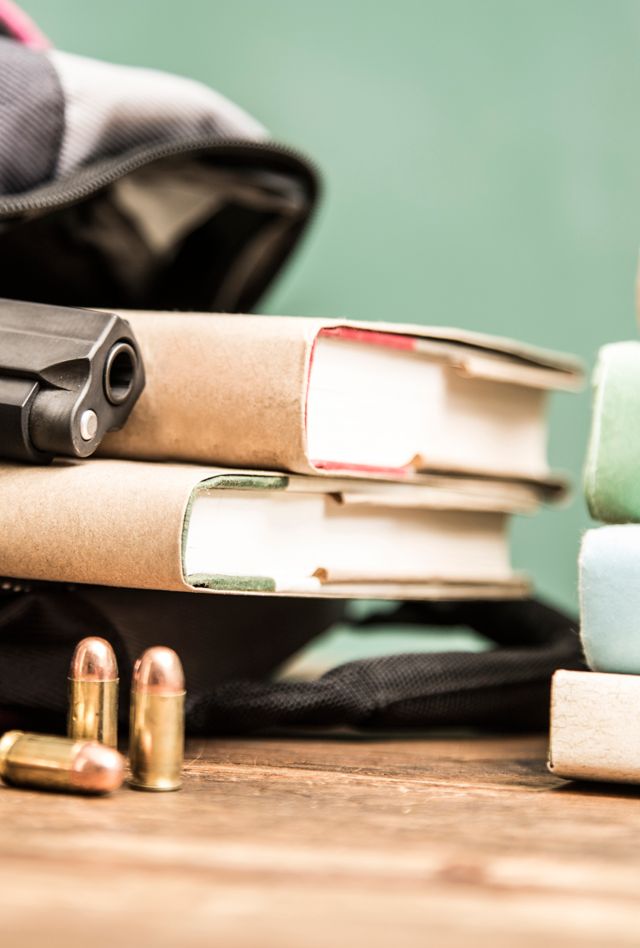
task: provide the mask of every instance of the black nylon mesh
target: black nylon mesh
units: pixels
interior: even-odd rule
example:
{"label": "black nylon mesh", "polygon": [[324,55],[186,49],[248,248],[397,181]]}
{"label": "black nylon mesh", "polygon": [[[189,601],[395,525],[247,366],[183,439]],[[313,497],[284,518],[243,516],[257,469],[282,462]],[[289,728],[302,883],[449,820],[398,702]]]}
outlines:
{"label": "black nylon mesh", "polygon": [[205,693],[188,696],[188,727],[194,732],[244,732],[266,727],[299,725],[352,726],[363,728],[419,728],[446,725],[515,729],[542,729],[548,724],[550,679],[556,668],[585,668],[575,621],[535,599],[521,602],[405,603],[393,613],[372,617],[359,624],[409,624],[423,627],[466,625],[495,642],[498,648],[480,653],[403,654],[352,662],[343,665],[310,682],[229,681]]}
{"label": "black nylon mesh", "polygon": [[36,726],[47,730],[62,731],[65,725],[68,668],[76,643],[87,635],[99,635],[109,640],[116,651],[120,676],[120,718],[126,726],[131,672],[134,660],[147,647],[160,644],[176,648],[183,662],[189,691],[204,693],[220,682],[241,676],[262,680],[305,643],[343,617],[344,603],[338,600],[324,600],[196,595],[187,593],[88,586],[68,587],[60,584],[0,582],[0,731],[3,717],[11,714],[12,727]]}
{"label": "black nylon mesh", "polygon": [[[304,725],[407,729],[447,725],[513,729],[540,729],[548,723],[550,677],[556,668],[584,668],[576,623],[569,617],[536,600],[517,602],[407,603],[384,615],[374,615],[353,625],[365,635],[371,626],[458,627],[465,624],[496,644],[491,651],[403,654],[346,663],[314,681],[272,681],[270,675],[281,661],[341,616],[342,604],[310,600],[294,601],[191,596],[187,594],[37,584],[34,589],[0,593],[0,713],[13,714],[12,726],[33,722],[52,731],[64,728],[68,664],[76,642],[87,634],[101,634],[113,643],[120,664],[122,721],[126,722],[128,688],[135,649],[156,643],[167,616],[183,614],[184,637],[170,642],[182,654],[196,687],[190,687],[187,702],[187,730],[197,734],[250,732],[266,728]],[[214,635],[222,620],[226,636]],[[148,642],[140,637],[146,627]]]}

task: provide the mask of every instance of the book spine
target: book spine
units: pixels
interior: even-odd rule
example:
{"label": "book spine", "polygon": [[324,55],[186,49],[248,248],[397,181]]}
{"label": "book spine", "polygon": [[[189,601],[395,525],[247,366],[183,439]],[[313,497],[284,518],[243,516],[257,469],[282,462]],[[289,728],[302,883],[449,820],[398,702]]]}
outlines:
{"label": "book spine", "polygon": [[640,423],[640,342],[623,342],[606,346],[601,349],[594,374],[594,390],[592,424],[584,476],[584,487],[588,508],[593,518],[609,523],[640,522]]}
{"label": "book spine", "polygon": [[640,674],[640,633],[638,622],[640,611],[640,525],[627,524],[606,526],[587,531],[583,537],[579,561],[581,628],[580,633],[587,661],[592,669],[603,672]]}
{"label": "book spine", "polygon": [[146,386],[125,427],[105,437],[101,451],[103,456],[142,460],[187,462],[252,468],[312,473],[306,454],[305,410],[310,358],[317,323],[292,320],[223,315],[127,313],[127,317],[136,335],[146,368]]}
{"label": "book spine", "polygon": [[640,726],[636,708],[640,699],[640,677],[633,675],[618,675],[560,670],[555,673],[552,683],[550,742],[548,766],[554,775],[568,779],[577,779],[640,783]]}

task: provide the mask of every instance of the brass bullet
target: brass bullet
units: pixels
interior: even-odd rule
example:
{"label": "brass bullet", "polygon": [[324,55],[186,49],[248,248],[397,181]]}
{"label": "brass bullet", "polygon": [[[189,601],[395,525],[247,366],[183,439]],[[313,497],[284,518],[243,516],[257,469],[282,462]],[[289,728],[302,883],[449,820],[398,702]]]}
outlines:
{"label": "brass bullet", "polygon": [[97,637],[87,637],[77,645],[71,663],[69,677],[69,704],[67,728],[68,736],[76,740],[83,739],[94,740],[111,747],[117,747],[118,679],[118,670],[115,654],[110,644],[104,639]]}
{"label": "brass bullet", "polygon": [[185,689],[184,675],[181,663],[177,655],[172,649],[158,646],[146,650],[134,666],[131,697],[130,740],[129,752],[131,771],[130,783],[133,788],[154,791],[167,791],[179,789],[181,785],[184,750],[184,711]]}
{"label": "brass bullet", "polygon": [[116,750],[93,741],[77,741],[63,737],[30,733],[14,730],[5,733],[0,740],[0,777],[8,784],[42,789],[89,794],[102,794],[111,792],[121,787],[124,777],[124,759]]}

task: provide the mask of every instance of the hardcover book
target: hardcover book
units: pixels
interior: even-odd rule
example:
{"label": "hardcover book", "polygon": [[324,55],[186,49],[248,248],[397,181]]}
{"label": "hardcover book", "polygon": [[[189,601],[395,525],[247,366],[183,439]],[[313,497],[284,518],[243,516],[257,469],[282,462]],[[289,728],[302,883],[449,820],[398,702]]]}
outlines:
{"label": "hardcover book", "polygon": [[640,674],[640,627],[638,619],[640,615],[640,523],[604,526],[587,531],[583,537],[579,560],[579,582],[582,643],[589,666],[598,671]]}
{"label": "hardcover book", "polygon": [[504,597],[523,596],[528,584],[510,568],[506,513],[499,510],[449,508],[422,487],[202,467],[112,460],[91,460],[86,462],[58,461],[48,468],[0,465],[0,574],[25,579],[174,590],[398,599]]}
{"label": "hardcover book", "polygon": [[550,740],[548,766],[552,773],[562,778],[635,783],[640,782],[640,716],[637,709],[640,698],[640,678],[636,675],[607,674],[558,670],[552,680]]}
{"label": "hardcover book", "polygon": [[581,382],[580,366],[575,360],[502,339],[453,329],[288,317],[123,312],[135,331],[145,362],[147,385],[126,427],[105,439],[102,454],[133,459],[182,461],[248,468],[283,470],[302,474],[380,477],[411,480],[426,472],[450,472],[520,480],[543,492],[557,491],[562,484],[550,472],[546,450],[546,402],[549,389],[575,389]]}
{"label": "hardcover book", "polygon": [[594,391],[591,432],[584,477],[586,499],[591,515],[596,519],[611,523],[621,523],[640,520],[640,397],[640,342],[630,341],[607,345],[600,350],[594,374]]}

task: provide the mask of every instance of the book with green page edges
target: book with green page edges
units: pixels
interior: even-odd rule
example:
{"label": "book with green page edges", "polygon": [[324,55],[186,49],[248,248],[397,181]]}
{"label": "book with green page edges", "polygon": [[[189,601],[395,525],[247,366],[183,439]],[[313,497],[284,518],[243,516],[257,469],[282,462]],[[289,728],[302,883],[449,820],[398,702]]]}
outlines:
{"label": "book with green page edges", "polygon": [[383,599],[517,598],[528,594],[528,582],[511,568],[507,528],[511,500],[478,496],[476,492],[398,483],[201,467],[193,465],[94,459],[86,463],[63,460],[48,466],[0,464],[0,575],[25,579],[208,593]]}
{"label": "book with green page edges", "polygon": [[610,523],[616,523],[640,521],[640,342],[628,341],[605,345],[600,351],[594,375],[594,395],[591,433],[584,478],[585,494],[590,513],[596,519]]}

